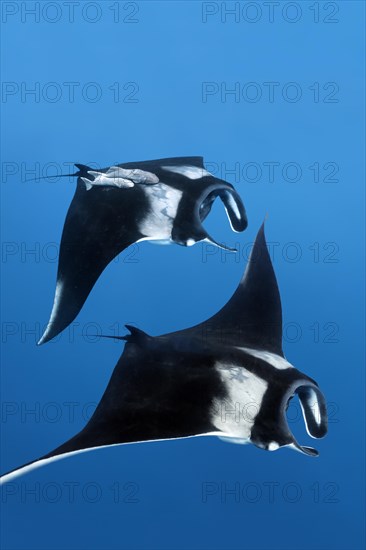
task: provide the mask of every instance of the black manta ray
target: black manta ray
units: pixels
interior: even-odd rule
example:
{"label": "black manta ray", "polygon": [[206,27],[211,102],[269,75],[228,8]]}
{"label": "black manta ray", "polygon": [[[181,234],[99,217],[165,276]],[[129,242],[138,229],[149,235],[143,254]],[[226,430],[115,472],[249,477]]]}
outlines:
{"label": "black manta ray", "polygon": [[97,171],[82,165],[77,165],[77,188],[66,217],[61,242],[54,304],[46,330],[38,343],[43,344],[56,336],[68,326],[79,313],[94,285],[107,265],[120,253],[132,244],[144,240],[169,242],[189,246],[204,240],[225,248],[208,235],[202,224],[217,197],[223,201],[233,231],[240,232],[247,228],[247,219],[244,205],[232,185],[215,177],[205,170],[202,157],[181,157],[122,164]]}
{"label": "black manta ray", "polygon": [[308,434],[315,438],[323,437],[327,431],[327,415],[324,397],[315,381],[296,369],[285,359],[282,349],[282,317],[280,297],[262,226],[257,236],[246,271],[235,293],[226,305],[210,319],[194,327],[154,338],[133,327],[128,327],[131,334],[120,338],[127,342],[95,413],[82,431],[50,453],[35,461],[3,476],[0,481],[8,481],[18,474],[71,454],[106,446],[128,443],[206,435],[218,436],[235,442],[252,443],[258,447],[272,451],[282,447],[289,447],[311,456],[319,454],[314,448],[299,445],[291,432],[286,417],[286,410],[291,397],[298,394]]}

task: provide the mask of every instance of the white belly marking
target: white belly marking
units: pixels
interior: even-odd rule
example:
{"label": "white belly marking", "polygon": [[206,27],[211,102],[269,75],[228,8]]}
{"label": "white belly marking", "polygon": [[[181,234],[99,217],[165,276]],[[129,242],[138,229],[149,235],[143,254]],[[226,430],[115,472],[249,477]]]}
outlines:
{"label": "white belly marking", "polygon": [[222,400],[215,400],[212,410],[212,422],[217,429],[222,431],[222,435],[246,440],[250,437],[250,433],[256,417],[260,409],[263,398],[268,386],[267,382],[244,368],[235,365],[227,364],[217,364],[216,367],[220,375],[222,382],[226,389],[228,394],[226,398]]}
{"label": "white belly marking", "polygon": [[139,229],[146,237],[155,240],[165,240],[171,238],[173,224],[182,195],[182,191],[174,189],[163,183],[153,185],[144,188],[145,193],[149,200],[150,204],[150,211],[140,224]]}

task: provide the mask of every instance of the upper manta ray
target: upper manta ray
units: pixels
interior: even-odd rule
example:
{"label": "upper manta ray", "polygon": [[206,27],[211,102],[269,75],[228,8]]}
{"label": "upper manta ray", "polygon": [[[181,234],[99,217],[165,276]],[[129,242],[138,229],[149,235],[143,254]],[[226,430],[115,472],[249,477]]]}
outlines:
{"label": "upper manta ray", "polygon": [[262,226],[258,233],[246,271],[235,293],[226,305],[210,319],[191,328],[156,337],[151,336],[129,325],[130,335],[117,338],[128,341],[94,414],[81,432],[45,456],[3,476],[1,481],[8,481],[18,474],[71,454],[106,446],[137,442],[172,439],[204,435],[219,436],[234,442],[252,443],[258,447],[271,451],[287,446],[312,456],[318,455],[317,450],[299,444],[291,432],[286,417],[287,404],[296,393],[299,397],[308,434],[315,438],[323,437],[327,431],[327,415],[324,397],[315,381],[296,369],[285,359],[282,349],[282,317],[280,297]]}
{"label": "upper manta ray", "polygon": [[209,213],[215,199],[219,196],[224,204],[232,229],[239,233],[247,228],[247,219],[244,206],[239,196],[231,184],[215,177],[205,170],[202,157],[180,157],[123,164],[96,171],[77,163],[77,188],[66,217],[61,242],[54,304],[46,330],[38,343],[43,344],[56,336],[68,326],[79,313],[94,285],[107,265],[120,253],[132,244],[144,240],[173,242],[187,247],[204,240],[225,248],[209,236],[201,223]]}

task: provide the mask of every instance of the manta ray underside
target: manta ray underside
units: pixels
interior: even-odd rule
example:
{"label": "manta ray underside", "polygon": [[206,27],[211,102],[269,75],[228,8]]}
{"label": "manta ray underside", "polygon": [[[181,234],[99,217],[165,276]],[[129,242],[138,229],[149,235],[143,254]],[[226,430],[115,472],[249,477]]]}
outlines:
{"label": "manta ray underside", "polygon": [[[291,432],[286,417],[287,404],[296,393],[299,398],[308,434],[315,438],[322,438],[327,433],[327,416],[325,400],[316,382],[295,368],[285,359],[282,349],[282,317],[280,296],[262,226],[258,233],[246,271],[235,293],[226,305],[210,319],[194,327],[153,338],[135,327],[128,327],[132,334],[118,339],[126,340],[125,348],[115,368],[108,385],[93,416],[82,431],[47,455],[3,476],[1,481],[8,481],[18,474],[71,454],[109,445],[204,435],[215,435],[235,442],[250,443],[267,450],[275,450],[281,447],[290,447],[311,456],[319,454],[314,448],[299,445]],[[239,417],[230,413],[239,403],[240,409]]]}
{"label": "manta ray underside", "polygon": [[202,224],[218,196],[224,204],[232,229],[239,233],[247,228],[247,219],[244,205],[232,185],[215,177],[205,170],[202,157],[180,157],[122,164],[97,171],[82,165],[77,165],[77,188],[66,217],[61,241],[54,304],[46,330],[38,343],[42,344],[49,341],[65,329],[77,316],[96,282],[106,267],[115,257],[129,246],[142,240],[159,241],[189,246],[201,241],[207,241],[225,248],[208,235]]}

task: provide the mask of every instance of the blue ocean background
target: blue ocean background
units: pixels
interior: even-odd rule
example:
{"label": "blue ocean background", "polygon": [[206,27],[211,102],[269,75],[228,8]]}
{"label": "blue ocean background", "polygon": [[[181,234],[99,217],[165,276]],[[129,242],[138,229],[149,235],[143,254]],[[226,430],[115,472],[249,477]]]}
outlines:
{"label": "blue ocean background", "polygon": [[[212,437],[115,447],[78,455],[37,470],[1,488],[1,545],[4,550],[150,549],[359,550],[364,547],[365,482],[364,239],[364,2],[282,2],[271,11],[265,2],[104,2],[73,3],[73,16],[66,2],[2,2],[3,120],[2,167],[2,261],[1,472],[45,454],[81,429],[101,396],[122,350],[121,343],[92,336],[101,332],[125,334],[124,323],[134,324],[153,335],[188,327],[212,315],[225,304],[239,282],[252,243],[263,218],[281,293],[284,318],[284,349],[288,360],[319,383],[329,403],[329,435],[316,442],[306,434],[298,405],[290,406],[291,426],[302,444],[314,445],[321,453],[317,460],[286,449],[270,454],[251,446],[230,445]],[[215,238],[239,249],[234,255],[201,244],[188,248],[141,243],[127,250],[105,270],[72,328],[51,343],[38,348],[35,344],[48,320],[54,293],[58,248],[65,215],[76,185],[72,177],[28,182],[33,176],[70,173],[73,161],[102,167],[129,161],[202,154],[209,169],[235,185],[246,206],[250,225],[245,233],[233,234],[221,204],[216,204],[204,225]]]}

